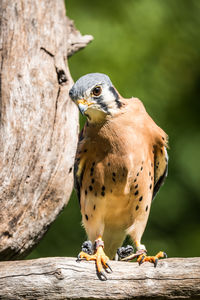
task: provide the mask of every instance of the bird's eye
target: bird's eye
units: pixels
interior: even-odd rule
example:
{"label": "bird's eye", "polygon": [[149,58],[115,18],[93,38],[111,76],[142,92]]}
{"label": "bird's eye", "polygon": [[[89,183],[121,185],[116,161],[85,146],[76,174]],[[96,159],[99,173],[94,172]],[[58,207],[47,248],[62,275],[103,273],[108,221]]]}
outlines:
{"label": "bird's eye", "polygon": [[99,86],[98,86],[94,87],[94,89],[92,90],[92,94],[95,96],[99,96],[101,94],[102,90],[103,89]]}

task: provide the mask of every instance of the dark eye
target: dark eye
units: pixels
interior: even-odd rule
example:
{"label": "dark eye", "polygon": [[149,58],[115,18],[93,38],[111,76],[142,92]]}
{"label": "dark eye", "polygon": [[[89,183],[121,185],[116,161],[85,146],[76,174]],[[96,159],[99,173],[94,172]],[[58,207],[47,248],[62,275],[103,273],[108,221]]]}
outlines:
{"label": "dark eye", "polygon": [[92,94],[95,96],[99,96],[101,94],[102,90],[100,86],[96,86],[92,91]]}

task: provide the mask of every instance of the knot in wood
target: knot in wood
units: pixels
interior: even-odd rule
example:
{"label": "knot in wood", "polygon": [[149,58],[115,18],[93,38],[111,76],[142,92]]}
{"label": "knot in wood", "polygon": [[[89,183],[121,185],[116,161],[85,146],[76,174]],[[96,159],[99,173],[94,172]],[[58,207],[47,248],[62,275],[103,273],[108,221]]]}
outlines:
{"label": "knot in wood", "polygon": [[57,72],[58,83],[61,85],[67,82],[67,77],[63,69],[57,70],[59,69],[56,70]]}
{"label": "knot in wood", "polygon": [[52,274],[55,275],[58,280],[63,280],[64,278],[64,276],[62,272],[61,268],[57,268],[59,269],[56,269],[54,273]]}

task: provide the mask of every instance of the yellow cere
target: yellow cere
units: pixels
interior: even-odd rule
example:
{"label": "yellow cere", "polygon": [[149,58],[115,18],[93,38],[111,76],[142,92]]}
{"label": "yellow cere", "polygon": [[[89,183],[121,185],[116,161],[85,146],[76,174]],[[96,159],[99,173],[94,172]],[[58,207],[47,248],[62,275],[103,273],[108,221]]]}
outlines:
{"label": "yellow cere", "polygon": [[79,100],[77,100],[77,104],[81,104],[90,106],[92,103],[88,103],[87,100],[83,99]]}

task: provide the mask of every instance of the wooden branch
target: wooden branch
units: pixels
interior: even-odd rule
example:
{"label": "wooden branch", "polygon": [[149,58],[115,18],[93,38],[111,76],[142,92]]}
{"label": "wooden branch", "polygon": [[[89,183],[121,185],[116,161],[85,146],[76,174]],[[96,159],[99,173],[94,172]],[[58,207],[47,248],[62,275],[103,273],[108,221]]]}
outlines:
{"label": "wooden branch", "polygon": [[76,52],[86,47],[88,43],[90,43],[93,39],[94,38],[90,35],[81,35],[81,34],[76,28],[74,24],[74,21],[67,18],[68,22],[68,43],[67,56],[69,57],[73,55]]}
{"label": "wooden branch", "polygon": [[78,111],[76,106],[69,98],[68,93],[73,83],[67,64],[67,57],[87,45],[92,38],[91,36],[82,36],[67,17],[63,0],[1,0],[0,5],[0,18],[1,22],[0,31],[0,260],[6,260],[20,258],[28,254],[39,241],[68,201],[73,187],[73,168],[79,130]]}
{"label": "wooden branch", "polygon": [[41,259],[0,263],[0,299],[47,299],[51,300],[62,299],[150,299],[200,299],[200,258],[175,258],[160,260],[156,269],[151,263],[145,263],[140,266],[136,263],[111,261],[110,263],[114,273],[107,275],[108,281],[101,281],[97,278],[95,268],[94,262],[88,262],[82,261],[78,263],[75,258],[68,258],[56,257],[54,258],[41,258]]}

